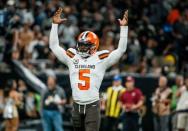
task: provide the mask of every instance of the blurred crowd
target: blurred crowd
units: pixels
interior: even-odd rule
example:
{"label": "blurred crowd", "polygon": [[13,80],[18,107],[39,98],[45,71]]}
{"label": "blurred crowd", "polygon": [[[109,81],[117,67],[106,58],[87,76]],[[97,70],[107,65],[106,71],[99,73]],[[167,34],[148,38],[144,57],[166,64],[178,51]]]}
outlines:
{"label": "blurred crowd", "polygon": [[60,6],[64,8],[62,17],[68,18],[68,21],[59,27],[59,37],[61,45],[63,48],[75,47],[77,36],[81,31],[89,30],[97,33],[100,38],[100,50],[107,49],[111,51],[115,49],[117,46],[119,38],[119,26],[116,19],[120,18],[125,10],[129,8],[129,30],[128,49],[126,54],[122,58],[118,64],[108,70],[117,72],[124,71],[134,73],[148,74],[156,76],[163,74],[173,77],[176,75],[176,72],[183,73],[187,71],[188,39],[188,2],[185,0],[141,0],[93,0],[84,0],[81,2],[78,0],[66,0],[62,1],[58,0],[32,0],[28,1],[22,0],[3,0],[0,4],[0,61],[9,62],[14,59],[22,61],[24,65],[34,72],[43,71],[47,68],[52,68],[56,70],[66,70],[64,65],[60,64],[48,48],[49,38],[49,33],[51,26],[51,18],[56,9]]}
{"label": "blurred crowd", "polygon": [[152,109],[154,116],[154,127],[155,131],[170,131],[168,130],[177,131],[185,131],[188,129],[187,126],[188,119],[187,118],[187,113],[188,105],[187,101],[188,95],[187,96],[188,90],[188,76],[183,77],[183,76],[180,75],[176,77],[174,85],[171,86],[171,88],[168,84],[168,80],[165,76],[161,76],[159,79],[158,86],[153,94],[152,99],[151,97],[152,105]]}
{"label": "blurred crowd", "polygon": [[5,127],[5,131],[17,131],[20,124],[22,122],[27,119],[34,119],[39,118],[40,104],[41,95],[29,89],[25,83],[25,82],[20,79],[17,80],[11,80],[7,81],[7,83],[2,90],[1,88],[0,91],[0,119],[1,123],[0,126],[0,130],[3,130],[2,127]]}
{"label": "blurred crowd", "polygon": [[[100,131],[106,131],[104,130],[115,131],[137,131],[144,130],[148,127],[144,127],[143,122],[144,117],[151,111],[152,111],[151,117],[153,121],[149,124],[153,125],[153,131],[185,131],[188,129],[187,125],[188,119],[188,76],[184,76],[180,75],[176,76],[175,80],[170,86],[167,77],[163,76],[159,77],[157,86],[155,88],[151,97],[146,97],[141,88],[136,86],[140,82],[132,76],[128,76],[124,78],[119,75],[115,75],[111,84],[109,87],[105,87],[105,90],[101,92],[101,97],[100,106],[102,119],[101,120],[101,124]],[[64,91],[64,88],[58,86],[56,82],[56,78],[53,74],[53,76],[48,76],[46,83],[47,89],[43,90],[40,94],[33,91],[20,79],[14,80],[9,80],[4,89],[0,89],[0,128],[2,131],[2,125],[5,129],[5,131],[16,131],[25,120],[41,119],[41,123],[43,127],[44,131],[51,131],[54,126],[54,130],[60,131],[66,129],[64,123],[68,122],[71,123],[69,114],[71,110],[67,110],[65,107],[65,104],[72,107],[71,98],[66,98],[67,92]],[[151,109],[147,109],[148,107],[148,102],[146,105],[146,101],[150,101],[151,105]],[[67,121],[66,117],[69,117],[69,120]]]}
{"label": "blurred crowd", "polygon": [[[102,130],[117,131],[134,131],[147,130],[143,125],[142,121],[149,109],[147,109],[148,105],[146,107],[146,98],[144,93],[140,89],[136,87],[137,81],[133,77],[129,76],[125,78],[125,83],[122,83],[122,78],[116,75],[113,79],[112,85],[106,88],[106,92],[103,92],[101,102],[101,109],[106,116],[102,119]],[[153,130],[154,131],[188,131],[188,101],[187,103],[188,97],[188,76],[184,76],[178,75],[175,80],[175,83],[170,86],[167,77],[161,75],[158,80],[158,84],[155,89],[151,98],[150,99],[152,104],[151,108],[152,112],[152,121],[154,122],[150,121],[151,126],[153,122]],[[148,127],[148,122],[147,125]]]}

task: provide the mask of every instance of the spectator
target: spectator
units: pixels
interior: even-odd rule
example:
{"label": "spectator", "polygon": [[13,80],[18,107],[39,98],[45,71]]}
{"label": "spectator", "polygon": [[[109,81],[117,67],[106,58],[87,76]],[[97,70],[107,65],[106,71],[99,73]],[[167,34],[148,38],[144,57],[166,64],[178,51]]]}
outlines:
{"label": "spectator", "polygon": [[[176,110],[177,104],[180,97],[184,90],[185,91],[186,89],[184,85],[184,80],[183,76],[179,75],[177,77],[176,75],[175,83],[176,81],[175,85],[173,85],[171,89],[172,89],[172,95],[171,106],[171,110],[172,112]],[[174,117],[170,117],[171,125],[170,127],[174,130],[176,129],[177,115],[172,116]]]}
{"label": "spectator", "polygon": [[[21,52],[22,50],[25,54],[25,52],[24,52],[26,47],[28,47],[29,43],[33,40],[34,36],[33,32],[30,28],[30,27],[29,23],[25,23],[23,27],[19,33],[19,43],[18,41],[19,45],[19,48]],[[24,53],[23,56],[21,57],[24,57]]]}
{"label": "spectator", "polygon": [[40,103],[41,99],[41,95],[37,93],[35,93],[35,109],[37,113],[37,117],[41,116],[39,115],[41,107],[41,101]]}
{"label": "spectator", "polygon": [[[188,101],[187,103],[188,97],[188,76],[186,76],[185,79],[185,83],[186,89],[182,94],[180,97],[180,98],[177,104],[177,111],[183,110],[187,110],[188,108]],[[188,113],[183,112],[178,114],[177,115],[177,125],[178,131],[186,131],[187,129],[188,117]]]}
{"label": "spectator", "polygon": [[71,21],[67,23],[60,26],[60,34],[62,34],[62,39],[60,39],[60,42],[64,43],[64,46],[68,47],[66,48],[74,47],[76,46],[76,42],[75,38],[78,34],[79,30],[77,26],[73,24],[73,20],[71,23]]}
{"label": "spectator", "polygon": [[104,101],[105,105],[105,109],[106,123],[105,122],[106,127],[105,130],[112,131],[117,131],[118,121],[121,111],[121,107],[119,99],[121,95],[125,90],[125,89],[121,84],[122,80],[120,76],[119,75],[115,75],[117,76],[114,76],[113,81],[113,85],[107,89],[106,94],[105,103]]}
{"label": "spectator", "polygon": [[105,27],[107,28],[102,32],[104,32],[103,37],[101,40],[101,43],[104,43],[100,46],[100,50],[102,50],[106,49],[110,51],[110,52],[114,50],[114,42],[113,44],[114,40],[114,36],[115,37],[113,32],[109,32],[111,31],[107,32],[109,27]]}
{"label": "spectator", "polygon": [[20,106],[18,111],[19,113],[20,119],[24,120],[27,116],[26,113],[26,103],[25,99],[28,91],[27,87],[24,81],[22,80],[18,80],[18,92],[20,93],[22,102],[22,106]]}
{"label": "spectator", "polygon": [[150,72],[155,76],[159,77],[162,71],[162,69],[159,63],[160,62],[158,57],[154,57],[151,61],[151,67]]}
{"label": "spectator", "polygon": [[169,119],[170,111],[171,95],[172,91],[171,90],[167,85],[167,78],[164,76],[160,76],[158,85],[159,84],[153,95],[152,100],[152,105],[154,116],[154,127],[155,131],[168,131],[169,129]]}
{"label": "spectator", "polygon": [[26,106],[25,104],[27,116],[30,118],[36,118],[37,116],[37,114],[35,102],[35,94],[32,92],[28,92],[26,98],[25,97],[26,104],[25,102]]}
{"label": "spectator", "polygon": [[28,90],[26,85],[24,81],[20,79],[19,81],[18,79],[18,90],[23,96],[26,92],[27,93]]}
{"label": "spectator", "polygon": [[18,60],[20,56],[20,52],[19,51],[15,49],[16,50],[13,50],[12,54],[11,58],[12,56],[12,60]]}
{"label": "spectator", "polygon": [[172,94],[171,109],[172,111],[176,110],[177,103],[179,98],[183,92],[184,91],[185,91],[184,83],[184,79],[183,76],[179,75],[176,77],[175,83],[176,81],[175,85],[173,85],[171,89],[172,89]]}
{"label": "spectator", "polygon": [[20,9],[21,7],[20,11],[20,15],[21,15],[23,19],[23,23],[30,23],[28,24],[32,25],[34,21],[34,19],[33,15],[32,10],[27,10],[29,9],[25,6],[27,6],[26,1],[24,4],[20,5]]}
{"label": "spectator", "polygon": [[43,55],[43,53],[44,53],[42,49],[43,49],[44,45],[44,41],[42,39],[42,33],[38,32],[35,34],[35,35],[34,39],[29,43],[27,52],[33,56],[30,58],[35,59],[39,58],[39,55]]}
{"label": "spectator", "polygon": [[142,93],[140,89],[136,88],[135,87],[135,81],[133,77],[129,76],[126,79],[126,84],[125,82],[126,87],[126,91],[123,93],[121,97],[122,107],[125,113],[125,116],[123,126],[123,131],[139,131],[139,116],[138,112],[139,110],[142,106],[144,102],[144,98]]}
{"label": "spectator", "polygon": [[42,96],[42,118],[44,131],[53,131],[53,126],[55,131],[63,131],[63,127],[62,129],[63,124],[62,115],[60,110],[61,106],[65,104],[66,103],[66,99],[64,90],[56,85],[56,78],[53,76],[49,76],[47,81],[47,85],[48,89],[45,90]]}
{"label": "spectator", "polygon": [[19,126],[19,121],[18,106],[22,104],[21,101],[21,95],[16,91],[17,85],[17,84],[15,80],[14,81],[10,81],[10,91],[9,89],[8,97],[6,99],[4,111],[3,116],[5,120],[5,131],[17,131]]}

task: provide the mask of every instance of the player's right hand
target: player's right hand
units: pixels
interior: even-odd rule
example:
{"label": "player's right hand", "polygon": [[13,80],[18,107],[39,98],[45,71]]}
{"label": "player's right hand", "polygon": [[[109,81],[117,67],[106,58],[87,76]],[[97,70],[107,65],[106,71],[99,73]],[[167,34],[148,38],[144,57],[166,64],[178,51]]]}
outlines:
{"label": "player's right hand", "polygon": [[53,17],[52,18],[53,23],[56,24],[60,24],[67,20],[66,18],[61,18],[61,16],[63,9],[60,7],[55,13]]}

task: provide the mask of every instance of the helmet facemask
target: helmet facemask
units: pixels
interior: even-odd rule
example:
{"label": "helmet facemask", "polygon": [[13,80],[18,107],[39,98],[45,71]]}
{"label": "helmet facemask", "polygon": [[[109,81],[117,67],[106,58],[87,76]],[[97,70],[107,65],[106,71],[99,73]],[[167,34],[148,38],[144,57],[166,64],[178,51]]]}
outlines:
{"label": "helmet facemask", "polygon": [[94,44],[83,41],[78,41],[77,44],[76,48],[78,52],[79,55],[84,58],[90,57],[95,51],[96,47]]}

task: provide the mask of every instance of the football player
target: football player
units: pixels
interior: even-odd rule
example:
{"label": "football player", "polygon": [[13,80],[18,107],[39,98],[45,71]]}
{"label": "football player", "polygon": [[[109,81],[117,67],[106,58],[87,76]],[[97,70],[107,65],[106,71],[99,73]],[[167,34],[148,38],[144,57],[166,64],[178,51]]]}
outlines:
{"label": "football player", "polygon": [[110,52],[106,50],[98,51],[99,44],[99,40],[98,36],[94,33],[90,31],[85,31],[81,33],[78,37],[76,48],[70,48],[66,50],[59,46],[58,31],[58,25],[68,20],[64,18],[62,20],[61,16],[63,9],[59,8],[56,12],[52,19],[53,21],[50,36],[49,44],[50,48],[57,58],[63,63],[68,66],[69,70],[69,74],[72,91],[73,99],[74,100],[73,107],[72,115],[73,125],[75,131],[99,131],[100,122],[99,91],[106,69],[116,63],[125,52],[127,47],[128,27],[128,11],[125,11],[124,15],[122,19],[118,19],[120,26],[120,38],[118,48],[110,53]]}

